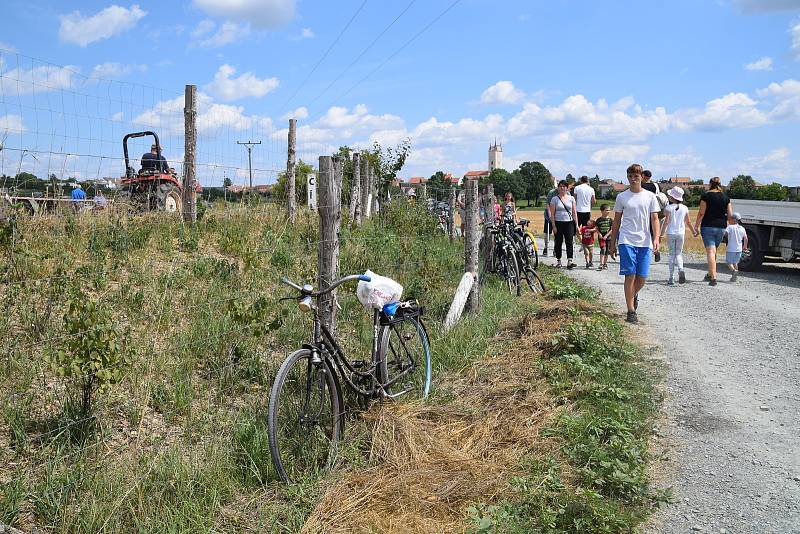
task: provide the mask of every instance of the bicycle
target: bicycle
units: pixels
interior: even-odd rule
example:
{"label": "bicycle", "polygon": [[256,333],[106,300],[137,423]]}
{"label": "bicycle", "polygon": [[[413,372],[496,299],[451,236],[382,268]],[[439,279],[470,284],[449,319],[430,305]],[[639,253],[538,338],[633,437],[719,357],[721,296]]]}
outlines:
{"label": "bicycle", "polygon": [[337,447],[344,431],[344,406],[342,381],[357,395],[366,399],[392,399],[411,394],[424,398],[429,394],[431,383],[431,367],[430,348],[427,332],[421,318],[425,309],[409,302],[393,302],[374,312],[371,360],[349,360],[319,315],[318,299],[350,280],[371,281],[368,275],[350,275],[339,279],[323,290],[316,291],[308,284],[301,286],[283,276],[281,282],[297,291],[299,295],[286,298],[297,300],[299,310],[313,313],[311,341],[289,355],[281,365],[271,389],[268,413],[268,431],[270,454],[278,475],[285,483],[333,466]]}
{"label": "bicycle", "polygon": [[535,293],[542,292],[546,290],[543,280],[537,271],[539,262],[538,259],[538,249],[536,245],[535,237],[529,228],[529,221],[521,218],[510,232],[512,234],[519,261],[520,278],[524,279],[530,290]]}
{"label": "bicycle", "polygon": [[505,279],[507,287],[511,293],[518,296],[521,293],[520,286],[519,263],[512,240],[501,224],[501,228],[489,228],[489,234],[493,236],[494,245],[489,252],[486,269],[490,272],[497,272]]}

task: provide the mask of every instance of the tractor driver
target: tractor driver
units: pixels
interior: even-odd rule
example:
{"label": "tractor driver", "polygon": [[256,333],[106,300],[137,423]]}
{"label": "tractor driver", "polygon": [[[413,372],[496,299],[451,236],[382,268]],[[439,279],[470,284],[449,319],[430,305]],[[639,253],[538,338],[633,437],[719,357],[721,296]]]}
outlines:
{"label": "tractor driver", "polygon": [[169,171],[168,164],[163,154],[158,155],[158,148],[156,144],[152,144],[151,147],[150,152],[143,154],[141,161],[141,173],[150,172],[156,172],[165,173]]}

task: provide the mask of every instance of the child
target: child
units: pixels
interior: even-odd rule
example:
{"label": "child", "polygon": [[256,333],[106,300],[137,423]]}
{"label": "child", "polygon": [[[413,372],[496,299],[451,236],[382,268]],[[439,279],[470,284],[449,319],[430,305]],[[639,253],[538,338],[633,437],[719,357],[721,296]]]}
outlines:
{"label": "child", "polygon": [[739,224],[741,217],[739,213],[735,212],[732,216],[728,218],[728,225],[725,231],[727,238],[726,262],[732,271],[730,282],[735,282],[738,277],[738,264],[742,256],[742,252],[748,245],[748,239],[745,229]]}
{"label": "child", "polygon": [[680,284],[684,284],[686,280],[682,255],[686,226],[690,229],[696,238],[698,232],[691,222],[688,208],[682,203],[684,192],[682,188],[676,186],[670,189],[667,193],[669,204],[665,209],[665,217],[661,232],[662,237],[666,232],[669,250],[669,274],[668,285],[674,285],[674,269],[677,264]]}
{"label": "child", "polygon": [[595,235],[597,231],[594,220],[591,219],[584,225],[580,227],[581,242],[586,264],[586,270],[593,266],[592,258],[593,260],[593,246],[595,239]]}
{"label": "child", "polygon": [[613,220],[609,216],[610,210],[608,204],[601,204],[601,216],[596,219],[595,224],[598,234],[598,238],[600,250],[600,265],[597,270],[602,270],[607,269],[607,264],[609,253],[608,241],[611,235]]}

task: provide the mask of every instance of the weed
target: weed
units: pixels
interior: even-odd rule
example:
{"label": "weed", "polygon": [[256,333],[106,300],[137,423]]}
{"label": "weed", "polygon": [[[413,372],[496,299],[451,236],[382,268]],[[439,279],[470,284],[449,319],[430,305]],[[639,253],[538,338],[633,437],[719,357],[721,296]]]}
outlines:
{"label": "weed", "polygon": [[21,509],[23,503],[27,495],[27,489],[28,482],[21,473],[15,473],[11,480],[4,483],[0,483],[0,524],[5,524],[11,526],[16,526]]}

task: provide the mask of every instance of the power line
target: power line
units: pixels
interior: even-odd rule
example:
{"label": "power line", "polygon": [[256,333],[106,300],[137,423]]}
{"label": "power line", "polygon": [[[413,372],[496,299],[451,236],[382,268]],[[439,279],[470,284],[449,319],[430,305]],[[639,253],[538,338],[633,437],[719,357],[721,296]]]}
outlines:
{"label": "power line", "polygon": [[417,0],[411,0],[411,2],[406,6],[404,10],[400,12],[394,20],[380,32],[366,48],[346,67],[341,71],[334,80],[330,82],[326,88],[313,99],[309,103],[313,103],[329,90],[342,76],[366,54],[389,29],[409,10],[416,1]]}
{"label": "power line", "polygon": [[401,52],[414,41],[438,21],[462,0],[454,0],[449,6],[399,48],[389,56],[374,69],[331,102],[327,107],[328,109],[348,94],[355,88],[365,81]]}
{"label": "power line", "polygon": [[312,69],[294,92],[284,103],[281,107],[284,108],[290,103],[304,86],[341,38],[360,12],[361,12],[368,0],[364,0],[360,6],[353,15],[330,46],[328,48]]}

